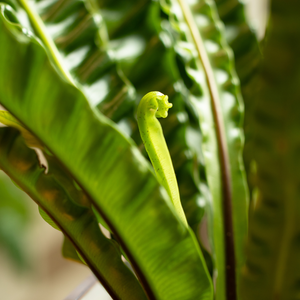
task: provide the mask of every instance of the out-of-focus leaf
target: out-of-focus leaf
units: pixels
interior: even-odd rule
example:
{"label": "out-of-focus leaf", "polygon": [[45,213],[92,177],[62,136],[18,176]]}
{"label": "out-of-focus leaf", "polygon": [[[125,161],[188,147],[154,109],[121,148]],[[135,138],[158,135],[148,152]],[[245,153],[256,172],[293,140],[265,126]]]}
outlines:
{"label": "out-of-focus leaf", "polygon": [[51,226],[55,229],[57,230],[61,230],[60,229],[57,225],[45,211],[40,207],[38,207],[39,211],[39,212],[41,216],[44,220],[45,221]]}
{"label": "out-of-focus leaf", "polygon": [[242,94],[244,99],[245,107],[244,130],[245,132],[244,161],[247,174],[248,186],[249,186],[251,195],[256,185],[255,180],[255,174],[251,168],[251,165],[254,159],[253,138],[254,133],[252,129],[255,122],[253,115],[253,110],[255,106],[256,97],[259,84],[257,80],[262,60],[262,56],[258,41],[254,31],[247,22],[245,11],[245,3],[238,0],[215,0],[220,17],[225,25],[226,38],[235,55],[235,62],[236,70],[240,80]]}
{"label": "out-of-focus leaf", "polygon": [[242,299],[267,299],[290,300],[299,298],[300,264],[299,256],[300,248],[299,238],[300,234],[300,218],[299,185],[300,177],[299,168],[300,164],[299,157],[300,142],[299,138],[300,118],[300,90],[299,86],[300,70],[300,44],[299,40],[300,32],[300,25],[299,21],[300,9],[299,1],[291,0],[285,1],[273,0],[271,6],[271,16],[266,43],[264,49],[264,60],[259,80],[260,84],[258,96],[253,114],[254,122],[252,123],[254,135],[254,141],[253,156],[257,163],[257,183],[260,193],[257,203],[249,221],[249,238],[247,248],[247,262],[243,274],[243,278],[241,287]]}
{"label": "out-of-focus leaf", "polygon": [[37,11],[42,19],[46,30],[43,34],[47,34],[54,42],[61,54],[64,65],[75,79],[82,87],[84,93],[91,105],[97,108],[112,120],[117,121],[133,107],[135,99],[135,90],[117,65],[114,52],[111,50],[107,36],[105,24],[97,6],[95,1],[71,1],[61,5],[59,0],[53,1],[41,0],[43,1],[35,1],[31,8]]}
{"label": "out-of-focus leaf", "polygon": [[63,245],[62,250],[62,254],[65,258],[73,260],[77,262],[85,264],[84,260],[83,259],[77,251],[76,249],[70,240],[66,237],[64,237]]}
{"label": "out-of-focus leaf", "polygon": [[224,39],[222,23],[218,19],[215,8],[210,1],[199,1],[189,6],[182,1],[160,1],[165,13],[170,16],[165,25],[173,37],[173,46],[177,54],[178,67],[183,81],[180,86],[185,89],[186,101],[189,105],[191,114],[198,118],[203,136],[202,145],[208,182],[212,196],[212,206],[210,219],[211,225],[211,236],[213,241],[215,266],[218,274],[216,285],[216,299],[225,299],[227,289],[227,298],[235,299],[235,273],[239,286],[240,271],[244,261],[243,247],[247,232],[247,194],[241,154],[243,138],[241,129],[243,106],[240,93],[238,80],[233,67],[233,56]]}
{"label": "out-of-focus leaf", "polygon": [[[104,219],[127,255],[149,297],[155,299],[212,299],[212,285],[202,256],[193,233],[184,226],[177,217],[168,197],[164,194],[148,164],[139,153],[132,141],[125,138],[110,121],[92,109],[81,92],[58,76],[49,61],[43,48],[32,36],[27,36],[21,32],[21,28],[7,21],[4,12],[1,16],[0,29],[0,42],[6,46],[1,49],[0,62],[0,102],[36,136],[40,139],[51,152],[64,166],[88,196],[92,203]],[[14,74],[14,80],[4,80],[4,75]],[[17,64],[20,76],[16,77],[13,71]],[[13,60],[5,60],[12,55]],[[50,209],[44,210],[49,214]]]}
{"label": "out-of-focus leaf", "polygon": [[25,193],[19,190],[9,178],[0,170],[0,246],[9,256],[16,265],[18,267],[22,268],[28,266],[27,256],[24,248],[26,242],[24,239],[27,229],[27,225],[30,221],[30,217],[28,209],[26,206],[27,197]]}
{"label": "out-of-focus leaf", "polygon": [[28,147],[36,147],[38,148],[43,149],[43,147],[39,141],[25,128],[23,124],[22,124],[7,111],[0,110],[0,123],[4,124],[4,125],[18,129],[21,133]]}

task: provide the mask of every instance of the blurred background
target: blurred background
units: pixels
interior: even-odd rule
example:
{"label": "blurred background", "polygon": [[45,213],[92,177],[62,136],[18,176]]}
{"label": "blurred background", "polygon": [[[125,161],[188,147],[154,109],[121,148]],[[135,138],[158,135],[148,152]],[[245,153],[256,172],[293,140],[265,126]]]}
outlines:
{"label": "blurred background", "polygon": [[[0,277],[0,298],[11,300],[63,300],[83,281],[92,274],[87,267],[71,261],[64,259],[61,254],[61,248],[63,237],[61,233],[50,226],[39,215],[37,206],[27,195],[17,188],[11,180],[1,171],[0,172]],[[259,39],[263,38],[268,15],[268,0],[249,0],[247,6],[247,13],[249,20],[256,31]],[[101,299],[99,295],[100,290],[96,291],[97,296],[93,299]],[[89,299],[93,298],[91,294]]]}

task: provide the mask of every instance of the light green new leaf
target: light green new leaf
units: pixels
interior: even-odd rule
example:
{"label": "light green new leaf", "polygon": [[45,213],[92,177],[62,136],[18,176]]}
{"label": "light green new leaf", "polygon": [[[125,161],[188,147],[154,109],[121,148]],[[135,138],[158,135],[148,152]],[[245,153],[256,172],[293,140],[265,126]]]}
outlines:
{"label": "light green new leaf", "polygon": [[[169,199],[163,192],[148,164],[140,154],[131,140],[127,140],[108,120],[91,108],[81,92],[58,76],[48,59],[44,50],[32,36],[25,36],[20,27],[9,22],[5,17],[5,7],[1,6],[2,11],[0,25],[0,44],[5,46],[0,49],[0,102],[40,140],[68,171],[86,194],[105,221],[124,250],[149,298],[182,300],[187,299],[212,299],[212,285],[201,253],[193,235],[176,216]],[[18,65],[18,73],[13,72]]]}

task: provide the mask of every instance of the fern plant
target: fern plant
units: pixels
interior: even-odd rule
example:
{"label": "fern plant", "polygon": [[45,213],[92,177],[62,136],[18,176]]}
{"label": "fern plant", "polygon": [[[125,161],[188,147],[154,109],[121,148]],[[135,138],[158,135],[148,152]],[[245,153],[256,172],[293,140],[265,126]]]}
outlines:
{"label": "fern plant", "polygon": [[[260,46],[245,17],[244,6],[240,0],[133,0],[31,0],[9,0],[0,2],[0,121],[8,127],[0,128],[0,168],[36,202],[44,219],[64,234],[63,255],[89,267],[113,299],[202,300],[299,299],[298,241],[299,237],[298,214],[298,123],[299,23],[300,6],[296,0],[281,1],[273,0],[267,38]],[[182,204],[189,227],[178,215],[165,189],[156,178],[139,134],[136,119],[137,106],[143,95],[151,91],[160,91],[168,95],[172,105],[168,118],[161,121],[176,175]],[[203,220],[208,224],[207,239],[198,232]],[[102,227],[109,229],[110,239],[103,235]],[[132,270],[120,259],[123,254]]]}

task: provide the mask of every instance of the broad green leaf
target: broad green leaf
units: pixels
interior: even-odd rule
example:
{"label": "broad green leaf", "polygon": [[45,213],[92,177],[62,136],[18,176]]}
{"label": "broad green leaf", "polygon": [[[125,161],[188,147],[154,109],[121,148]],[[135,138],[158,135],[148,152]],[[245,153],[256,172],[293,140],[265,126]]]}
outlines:
{"label": "broad green leaf", "polygon": [[264,60],[259,79],[260,85],[255,108],[253,112],[254,152],[254,158],[257,163],[257,183],[260,193],[257,203],[249,221],[249,238],[247,248],[247,261],[243,274],[243,278],[241,287],[242,299],[266,299],[289,300],[299,298],[300,262],[299,257],[300,247],[299,238],[300,234],[299,169],[299,151],[300,105],[299,101],[300,93],[299,86],[300,64],[299,54],[300,48],[299,42],[300,30],[299,16],[300,12],[300,1],[286,1],[272,0],[271,5],[271,13],[270,26],[264,50]]}
{"label": "broad green leaf", "polygon": [[243,106],[239,89],[239,83],[234,70],[232,53],[224,40],[223,28],[218,18],[214,7],[210,1],[202,1],[189,5],[182,1],[160,1],[172,27],[168,30],[173,33],[175,50],[177,54],[177,60],[186,91],[186,100],[196,115],[199,115],[201,131],[203,135],[202,148],[204,155],[207,179],[212,194],[211,223],[211,235],[214,248],[216,273],[216,299],[225,299],[227,294],[227,299],[235,299],[236,290],[234,277],[237,277],[236,285],[239,285],[240,271],[244,261],[243,247],[247,232],[247,195],[241,154],[243,138],[241,127]]}
{"label": "broad green leaf", "polygon": [[[8,22],[5,18],[5,13],[2,13],[0,27],[0,43],[6,47],[1,48],[0,63],[0,102],[38,138],[65,167],[89,198],[108,225],[130,260],[146,292],[151,299],[212,299],[212,287],[203,258],[194,236],[178,219],[170,203],[170,199],[164,194],[148,164],[139,153],[132,141],[125,138],[111,122],[91,108],[81,92],[58,75],[50,63],[43,48],[32,36],[26,36],[18,26]],[[18,66],[19,76],[14,73],[14,66]],[[14,57],[7,61],[6,57]],[[13,76],[14,80],[6,80]]]}
{"label": "broad green leaf", "polygon": [[84,260],[110,294],[116,299],[147,299],[135,277],[122,262],[119,250],[116,247],[113,242],[106,239],[101,232],[94,216],[88,208],[77,205],[70,195],[73,189],[62,183],[63,181],[56,179],[66,177],[65,173],[52,157],[48,157],[49,165],[49,172],[47,176],[39,166],[37,159],[33,150],[26,147],[21,137],[16,131],[3,127],[0,131],[0,166],[39,206],[73,244]]}
{"label": "broad green leaf", "polygon": [[[116,56],[109,44],[107,37],[106,28],[95,1],[70,1],[61,6],[59,0],[49,2],[45,0],[41,1],[21,1],[14,1],[13,7],[17,10],[18,22],[28,29],[35,33],[43,42],[47,47],[48,53],[54,62],[59,62],[59,70],[63,69],[64,76],[69,80],[82,86],[84,93],[91,105],[97,107],[106,115],[113,120],[117,121],[133,107],[136,98],[135,91],[133,87],[124,76],[122,72],[116,63]],[[4,0],[5,3],[11,4],[11,1]]]}
{"label": "broad green leaf", "polygon": [[[148,16],[159,5],[155,3],[151,7],[149,2],[139,5],[138,16],[136,9],[136,1],[127,1],[124,8],[124,2],[116,3],[112,6],[108,3],[99,3],[101,15],[95,6],[92,10],[88,3],[81,2],[76,5],[69,3],[57,9],[57,0],[48,4],[44,1],[39,1],[36,8],[44,22],[49,33],[54,40],[57,47],[63,55],[63,59],[69,67],[71,59],[77,58],[77,65],[68,68],[71,73],[83,86],[88,82],[103,82],[103,76],[116,79],[120,78],[112,64],[112,60],[109,65],[106,56],[111,59],[111,46],[118,61],[129,60],[138,56],[137,61],[127,68],[128,75],[140,95],[152,90],[168,89],[168,94],[175,94],[171,86],[176,83],[166,79],[175,75],[169,75],[169,67],[163,61],[169,54],[159,40],[158,33],[153,31],[154,26],[152,23],[159,22],[159,16]],[[195,183],[199,167],[203,162],[203,157],[195,159],[199,150],[190,149],[189,144],[191,128],[183,129],[184,123],[179,129],[176,120],[184,109],[177,96],[173,99],[179,106],[171,111],[174,117],[168,117],[168,123],[175,123],[168,127],[177,127],[175,131],[169,131],[170,140],[172,139],[173,144],[170,150],[177,167],[176,173],[182,178],[191,178],[187,186],[185,179],[185,193],[183,197],[183,205],[187,207],[191,225],[198,224],[203,214],[203,197],[201,191],[203,184]],[[124,114],[124,106],[117,104],[129,102],[119,94],[115,97],[110,93],[108,98],[111,102],[103,101],[107,104],[98,106],[102,112],[114,120],[118,120],[115,116]],[[108,33],[114,39],[110,44],[107,39],[103,22],[96,21],[104,14],[104,21],[112,13],[112,9],[120,14],[125,14],[118,21],[119,30],[109,28]],[[129,42],[133,43],[134,40],[140,41],[141,45],[139,49],[143,49],[142,45],[146,45],[145,54],[139,57],[140,52],[129,51],[130,57],[123,55],[130,46]],[[91,57],[97,61],[101,61],[95,76],[95,70],[91,73],[83,75],[82,70],[87,68]],[[137,29],[128,30],[128,20],[134,23],[145,17],[144,27],[139,25]],[[85,55],[80,56],[80,49],[94,49]],[[134,138],[138,134],[136,124],[131,130]],[[99,40],[102,49],[100,51],[95,43],[95,35]],[[112,92],[117,91],[119,87],[115,84],[109,86]],[[126,86],[120,86],[120,91],[131,90]],[[183,141],[181,148],[173,142],[177,141]],[[152,76],[152,81],[148,76],[153,73],[158,75]],[[114,116],[110,113],[109,107],[114,111]],[[162,51],[167,53],[161,58]],[[163,66],[157,71],[158,64]],[[133,107],[129,112],[134,115]],[[79,19],[83,19],[79,27]],[[109,68],[109,73],[103,72]],[[139,136],[135,141],[140,142]],[[100,101],[94,99],[89,102]],[[152,17],[153,22],[148,21]],[[70,18],[74,21],[69,22]]]}
{"label": "broad green leaf", "polygon": [[[119,29],[115,31],[114,26],[109,26],[109,36],[114,39],[110,44],[118,61],[122,61],[126,60],[127,70],[130,79],[134,84],[140,95],[141,95],[152,89],[156,90],[167,89],[168,94],[173,94],[172,81],[168,82],[169,72],[169,66],[164,63],[164,57],[168,58],[169,54],[159,40],[158,33],[153,31],[153,23],[159,22],[159,18],[158,14],[152,18],[153,22],[149,22],[150,15],[157,5],[157,3],[150,6],[149,3],[137,4],[141,10],[136,10],[137,3],[133,1],[122,2],[118,3],[115,1],[112,7],[109,3],[98,3],[101,8],[101,13],[110,25],[110,17],[112,10],[119,14],[124,14],[123,17],[118,18],[118,25]],[[178,104],[178,108],[172,109],[174,116],[169,118],[168,123],[173,124],[167,127],[176,129],[176,131],[169,131],[170,140],[173,142],[171,153],[174,153],[173,160],[181,170],[176,170],[178,175],[182,178],[188,177],[190,181],[186,180],[181,186],[184,186],[185,192],[183,200],[183,204],[188,210],[188,214],[191,218],[190,225],[197,225],[203,214],[203,196],[199,191],[204,184],[195,184],[199,165],[203,163],[203,159],[195,159],[196,151],[188,146],[188,138],[191,130],[185,129],[187,122],[178,122],[177,119],[183,120],[181,110],[185,115],[183,102],[181,105],[178,96],[173,100]],[[37,8],[57,46],[64,55],[67,62],[71,52],[72,57],[78,56],[80,61],[79,52],[75,49],[83,49],[89,40],[94,46],[94,39],[82,38],[83,35],[94,37],[97,27],[85,26],[87,28],[79,33],[68,42],[68,35],[74,36],[71,34],[76,31],[77,16],[79,12],[87,16],[82,19],[90,20],[95,12],[87,11],[86,6],[82,3],[78,5],[72,5],[70,3],[56,10],[54,14],[50,12],[57,6],[55,1],[50,5],[41,5],[44,1],[39,1],[40,8]],[[134,40],[141,43],[139,49],[143,49],[142,45],[146,45],[145,50],[140,58],[140,52],[133,51],[129,51],[129,56],[123,55]],[[135,120],[130,122],[132,135],[136,142],[140,143],[140,138],[138,134]],[[142,26],[127,28],[129,18],[134,23],[143,18],[146,19]],[[76,67],[69,70],[81,83],[85,82],[80,78],[80,68]],[[72,23],[65,25],[70,16],[74,16]],[[108,48],[108,42],[101,34],[102,45],[104,40]],[[183,141],[182,146],[175,145],[175,141]],[[111,108],[118,106],[116,102],[112,100]],[[115,112],[122,111],[122,107],[117,107]],[[100,22],[97,26],[103,29],[104,25]],[[165,51],[165,55],[161,57],[161,51]],[[121,124],[128,124],[127,119]],[[133,59],[130,66],[128,60]],[[163,66],[158,71],[157,66]],[[153,74],[150,80],[149,74]],[[183,123],[180,129],[179,123]],[[105,113],[111,117],[111,116],[100,108]],[[157,70],[152,70],[154,66]]]}
{"label": "broad green leaf", "polygon": [[[149,5],[149,1],[140,5],[133,1],[127,1],[124,10],[124,2],[120,1],[120,7],[115,1],[113,7],[108,3],[101,3],[101,13],[105,19],[111,15],[113,10],[125,15],[118,22],[119,30],[109,29],[109,34],[114,40],[109,44],[106,37],[104,23],[92,21],[99,16],[99,11],[89,9],[83,2],[77,5],[67,4],[57,10],[57,0],[48,5],[46,1],[40,1],[36,8],[44,21],[49,33],[54,40],[62,55],[69,65],[69,57],[77,57],[78,61],[85,60],[77,66],[69,69],[76,79],[83,84],[90,79],[81,76],[81,70],[86,67],[91,50],[85,57],[80,58],[80,49],[89,46],[92,50],[95,46],[94,36],[99,37],[101,44],[108,48],[107,54],[112,46],[117,61],[122,61],[122,68],[126,60],[126,65],[129,78],[134,84],[137,91],[141,95],[152,89],[156,90],[167,89],[168,94],[173,94],[174,74],[170,75],[170,66],[164,60],[170,61],[170,54],[161,43],[158,36],[159,32],[154,32],[154,23],[159,24],[159,11],[156,11],[159,4],[155,3]],[[199,176],[203,182],[203,156],[198,144],[194,144],[194,148],[190,145],[195,135],[200,135],[189,123],[185,116],[184,104],[178,93],[171,100],[176,106],[172,111],[165,128],[169,132],[167,138],[173,160],[176,164],[176,174],[183,180],[179,186],[183,203],[190,224],[198,236],[198,226],[204,212],[205,198],[208,193],[208,189],[204,182],[199,183]],[[143,45],[147,45],[141,57],[139,52],[131,47],[132,51],[128,51],[128,46],[135,41],[140,43],[138,49],[143,50]],[[131,131],[136,141],[140,144],[140,139],[135,120],[133,119]],[[113,98],[111,102],[114,113],[120,115],[118,111],[122,112],[124,106],[119,106]],[[133,23],[145,18],[143,26],[134,27],[129,26],[131,30],[128,31],[128,19]],[[101,80],[102,72],[98,72],[97,78],[92,74],[92,81]],[[83,21],[80,26],[85,29],[78,31],[78,18],[90,21]],[[116,120],[108,111],[103,110],[103,106],[97,106],[108,116]],[[108,228],[101,216],[96,212],[101,224]],[[119,94],[118,98],[121,102],[125,102]],[[73,22],[66,22],[73,16]],[[101,49],[100,55],[104,50],[102,45]],[[157,66],[163,66],[158,71]],[[149,74],[154,74],[150,80]],[[116,86],[111,86],[111,89],[116,89]],[[196,139],[201,141],[201,135]],[[107,70],[107,63],[103,64]],[[129,56],[122,55],[127,52]],[[136,10],[137,5],[141,10]],[[163,57],[161,52],[166,52]],[[128,61],[132,61],[130,67]],[[178,141],[182,142],[178,146]],[[170,77],[169,83],[167,77]]]}

